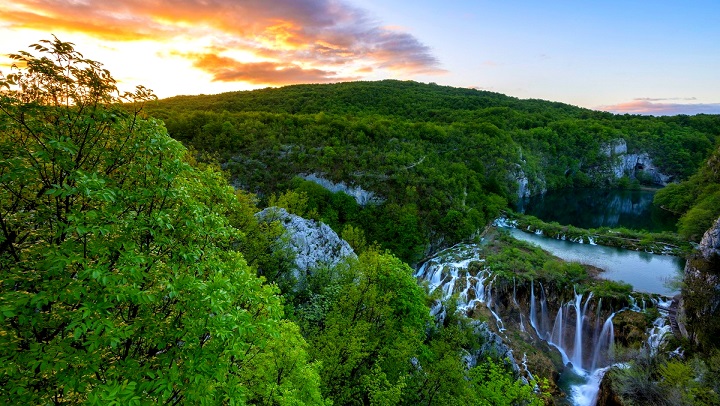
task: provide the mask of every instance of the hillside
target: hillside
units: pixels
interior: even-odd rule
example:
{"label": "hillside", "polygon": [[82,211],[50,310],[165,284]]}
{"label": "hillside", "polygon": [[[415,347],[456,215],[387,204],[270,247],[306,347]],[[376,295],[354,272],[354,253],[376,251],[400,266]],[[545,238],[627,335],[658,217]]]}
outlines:
{"label": "hillside", "polygon": [[720,214],[720,148],[715,150],[712,154],[696,173],[686,180],[677,184],[672,184],[658,193],[655,199],[656,203],[667,209],[682,215],[679,221],[679,232],[685,238],[698,241],[705,231],[711,227]]}
{"label": "hillside", "polygon": [[[376,82],[355,82],[326,85],[300,85],[254,91],[168,98],[148,106],[149,114],[164,120],[171,136],[218,161],[232,174],[235,184],[268,199],[271,194],[294,189],[310,194],[311,209],[339,232],[345,223],[361,228],[371,241],[377,241],[412,263],[436,249],[468,238],[506,207],[513,205],[518,197],[567,187],[657,185],[688,178],[710,153],[720,133],[720,117],[707,115],[666,117],[621,116],[540,100],[523,100],[490,92],[403,81],[388,80]],[[342,184],[371,192],[379,204],[361,207],[341,197],[334,197],[295,178],[308,175],[331,184]]]}

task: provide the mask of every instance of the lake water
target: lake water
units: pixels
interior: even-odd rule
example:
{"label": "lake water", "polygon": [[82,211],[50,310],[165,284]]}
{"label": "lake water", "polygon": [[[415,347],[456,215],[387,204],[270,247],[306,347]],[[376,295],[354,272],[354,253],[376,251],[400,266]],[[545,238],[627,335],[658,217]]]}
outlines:
{"label": "lake water", "polygon": [[517,203],[518,211],[534,216],[547,222],[555,221],[564,225],[571,225],[582,228],[619,227],[656,232],[676,230],[677,217],[653,204],[654,191],[644,190],[575,189],[565,189],[551,192],[521,200]]}
{"label": "lake water", "polygon": [[673,296],[679,292],[665,287],[666,281],[681,272],[684,266],[684,260],[680,257],[653,254],[612,247],[574,243],[525,232],[514,228],[508,228],[511,235],[517,239],[532,243],[560,258],[567,261],[574,261],[595,266],[606,271],[600,275],[605,279],[623,281],[632,285],[635,291],[660,294],[668,296]]}

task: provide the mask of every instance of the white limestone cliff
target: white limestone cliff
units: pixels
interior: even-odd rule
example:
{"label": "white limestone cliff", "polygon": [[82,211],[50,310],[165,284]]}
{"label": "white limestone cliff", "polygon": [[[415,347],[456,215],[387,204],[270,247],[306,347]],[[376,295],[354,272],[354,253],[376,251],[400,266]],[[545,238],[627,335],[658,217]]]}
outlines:
{"label": "white limestone cliff", "polygon": [[356,254],[347,242],[339,237],[329,226],[319,221],[309,220],[293,214],[288,213],[285,209],[274,207],[269,207],[256,214],[258,218],[264,221],[279,221],[286,231],[286,235],[289,247],[295,254],[294,262],[299,271],[306,272],[321,266],[334,266],[350,257],[356,258]]}
{"label": "white limestone cliff", "polygon": [[378,204],[383,202],[384,200],[376,195],[372,192],[365,190],[359,186],[349,186],[342,182],[336,183],[313,173],[299,176],[307,181],[311,181],[334,193],[343,192],[354,198],[359,205],[364,206],[370,204]]}

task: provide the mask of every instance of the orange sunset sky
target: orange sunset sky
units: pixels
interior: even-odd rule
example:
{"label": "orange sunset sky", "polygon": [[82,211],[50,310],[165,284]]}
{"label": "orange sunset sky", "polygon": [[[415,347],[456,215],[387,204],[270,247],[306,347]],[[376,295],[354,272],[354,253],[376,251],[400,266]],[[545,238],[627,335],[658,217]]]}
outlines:
{"label": "orange sunset sky", "polygon": [[[407,79],[491,90],[523,98],[540,98],[611,111],[647,114],[720,113],[717,70],[720,66],[716,41],[708,40],[719,31],[709,15],[718,8],[711,2],[691,2],[678,13],[673,2],[657,1],[651,9],[633,1],[608,1],[597,7],[562,1],[519,1],[511,5],[488,1],[439,1],[229,0],[16,0],[0,2],[0,54],[13,53],[53,34],[63,41],[71,41],[86,57],[103,62],[127,91],[139,83],[154,90],[161,98],[179,94],[215,93],[300,83],[327,83],[352,80]],[[9,58],[0,57],[0,72],[9,72]]]}

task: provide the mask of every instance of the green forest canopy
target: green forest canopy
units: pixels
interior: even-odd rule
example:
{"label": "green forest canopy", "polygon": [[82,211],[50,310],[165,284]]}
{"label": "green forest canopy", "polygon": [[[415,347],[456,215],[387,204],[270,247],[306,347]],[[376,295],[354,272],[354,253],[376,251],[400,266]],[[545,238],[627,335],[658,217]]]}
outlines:
{"label": "green forest canopy", "polygon": [[[613,186],[616,181],[609,172],[612,160],[600,151],[603,145],[624,138],[630,153],[648,152],[660,170],[678,180],[692,176],[719,140],[720,116],[707,115],[664,117],[616,115],[540,100],[522,100],[491,92],[393,80],[374,82],[355,82],[324,85],[304,85],[211,95],[173,97],[148,105],[149,113],[165,121],[170,135],[210,158],[219,160],[238,185],[257,194],[266,202],[270,195],[291,189],[305,191],[319,217],[339,231],[345,223],[363,230],[369,241],[376,241],[413,264],[434,249],[469,238],[507,207],[515,203],[518,180],[525,176],[534,192],[570,187]],[[348,200],[328,194],[294,177],[315,173],[327,179],[363,187],[385,200],[382,204],[358,207]]]}

